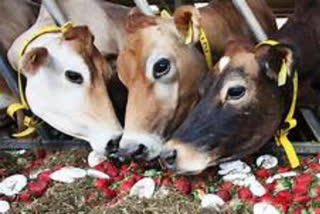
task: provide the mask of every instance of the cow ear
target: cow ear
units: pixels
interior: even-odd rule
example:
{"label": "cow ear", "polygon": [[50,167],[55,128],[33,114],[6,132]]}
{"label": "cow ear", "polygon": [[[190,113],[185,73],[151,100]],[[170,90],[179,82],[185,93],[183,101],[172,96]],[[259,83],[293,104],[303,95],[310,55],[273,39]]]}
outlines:
{"label": "cow ear", "polygon": [[29,51],[25,53],[20,61],[19,67],[19,71],[23,73],[25,76],[29,76],[33,75],[39,70],[40,66],[43,66],[48,65],[49,61],[49,56],[48,51],[47,49],[43,47],[38,47],[40,48],[34,48]]}
{"label": "cow ear", "polygon": [[156,24],[155,18],[152,16],[148,16],[143,14],[139,8],[135,7],[131,9],[127,17],[126,24],[126,31],[130,33],[133,33],[138,30]]}
{"label": "cow ear", "polygon": [[283,85],[285,82],[286,75],[287,76],[291,77],[293,73],[294,67],[294,52],[292,48],[286,45],[285,45],[280,44],[275,46],[263,45],[257,48],[255,54],[261,66],[263,66],[267,76],[273,80],[278,81],[278,85]]}
{"label": "cow ear", "polygon": [[176,26],[177,30],[178,30],[185,40],[185,44],[195,43],[199,41],[199,40],[201,29],[200,25],[201,17],[199,10],[192,6],[187,5],[177,8],[174,14],[174,22]]}

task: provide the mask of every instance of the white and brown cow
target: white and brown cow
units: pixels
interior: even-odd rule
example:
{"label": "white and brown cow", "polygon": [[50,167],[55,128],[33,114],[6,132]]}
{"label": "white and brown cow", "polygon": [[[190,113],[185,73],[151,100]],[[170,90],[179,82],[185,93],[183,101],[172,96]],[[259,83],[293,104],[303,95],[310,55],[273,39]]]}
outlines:
{"label": "white and brown cow", "polygon": [[[201,28],[205,31],[216,58],[222,55],[228,41],[240,38],[254,39],[248,27],[233,5],[231,0],[217,0],[209,3],[209,5],[199,10],[191,6],[183,6],[178,8],[170,19],[157,16],[147,16],[136,10],[131,11],[127,23],[127,36],[125,45],[118,58],[118,69],[119,77],[127,87],[129,92],[126,113],[124,134],[120,142],[120,154],[149,160],[158,156],[163,142],[175,130],[198,101],[201,96],[203,81],[208,70],[203,53],[199,48],[199,37]],[[275,21],[271,11],[263,0],[248,0],[249,5],[267,33],[275,31]],[[189,31],[190,26],[192,27],[191,44],[185,44],[185,39]]]}
{"label": "white and brown cow", "polygon": [[[320,80],[319,76],[320,72],[320,0],[295,0],[295,13],[281,29],[270,36],[271,39],[280,42],[276,45],[263,44],[257,47],[254,43],[250,42],[235,41],[228,44],[225,55],[212,71],[212,80],[211,85],[202,99],[169,141],[165,145],[164,149],[161,154],[162,159],[168,168],[178,173],[195,174],[199,173],[208,167],[227,160],[239,158],[255,152],[269,141],[272,136],[282,127],[287,127],[285,120],[293,101],[294,83],[293,85],[294,72],[298,72],[299,79],[297,107],[308,107],[316,111],[319,109],[320,103],[319,91]],[[285,85],[279,87],[278,78],[284,62],[287,67],[288,77]]]}
{"label": "white and brown cow", "polygon": [[38,37],[29,44],[21,59],[19,55],[23,42],[42,27],[54,25],[53,20],[46,10],[42,7],[38,18],[35,24],[15,41],[8,53],[8,57],[11,64],[15,69],[20,71],[27,78],[26,89],[26,98],[31,109],[35,114],[58,130],[75,137],[88,141],[94,150],[103,153],[107,150],[112,150],[113,145],[116,145],[122,133],[122,128],[117,118],[106,87],[109,79],[113,73],[111,66],[102,56],[117,55],[121,46],[124,30],[124,20],[129,10],[125,7],[116,5],[100,0],[89,1],[83,0],[57,0],[58,3],[67,17],[77,25],[85,25],[90,27],[73,27],[62,33],[47,33]]}

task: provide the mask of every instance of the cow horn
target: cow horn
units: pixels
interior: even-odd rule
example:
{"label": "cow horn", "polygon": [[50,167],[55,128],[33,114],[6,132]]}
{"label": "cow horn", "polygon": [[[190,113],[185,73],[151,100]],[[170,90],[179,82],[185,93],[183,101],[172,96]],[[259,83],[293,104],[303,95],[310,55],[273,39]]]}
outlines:
{"label": "cow horn", "polygon": [[150,16],[154,16],[154,14],[150,6],[147,1],[148,0],[134,0],[134,1],[136,5],[141,11],[144,15]]}

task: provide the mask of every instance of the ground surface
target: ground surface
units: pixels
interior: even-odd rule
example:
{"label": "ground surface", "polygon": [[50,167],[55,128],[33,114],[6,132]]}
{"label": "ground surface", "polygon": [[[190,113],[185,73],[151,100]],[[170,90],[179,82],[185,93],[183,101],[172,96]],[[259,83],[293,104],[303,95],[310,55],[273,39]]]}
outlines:
{"label": "ground surface", "polygon": [[[245,160],[250,166],[256,176],[268,192],[262,197],[251,196],[245,188],[222,181],[222,176],[218,175],[217,168],[211,168],[201,175],[186,177],[175,176],[168,172],[160,171],[157,162],[147,165],[129,161],[122,163],[115,161],[107,161],[96,169],[108,173],[112,178],[102,188],[99,179],[88,177],[82,178],[71,184],[66,184],[44,179],[44,176],[28,180],[28,185],[19,195],[12,197],[0,196],[0,200],[9,201],[11,206],[10,213],[107,213],[114,214],[119,213],[128,214],[143,213],[148,214],[167,213],[178,214],[191,213],[216,213],[211,211],[200,210],[201,194],[214,193],[220,196],[227,202],[227,206],[219,213],[252,213],[252,208],[255,203],[265,201],[273,205],[280,211],[288,213],[319,213],[320,201],[320,189],[317,174],[320,170],[318,157],[312,156],[303,158],[303,165],[295,171],[301,174],[293,178],[281,179],[271,184],[266,184],[266,179],[277,173],[290,171],[285,157],[279,157],[279,166],[269,170],[257,168],[255,164],[256,157],[252,157]],[[15,174],[22,174],[29,176],[38,171],[53,171],[65,166],[71,166],[83,168],[88,168],[87,163],[88,151],[78,151],[46,152],[41,150],[22,154],[11,154],[0,157],[0,182],[5,178]],[[142,199],[126,197],[133,184],[144,177],[152,177],[157,184],[153,199]],[[46,184],[43,188],[36,185],[42,182],[41,178],[45,180]],[[33,181],[35,186],[30,185]]]}

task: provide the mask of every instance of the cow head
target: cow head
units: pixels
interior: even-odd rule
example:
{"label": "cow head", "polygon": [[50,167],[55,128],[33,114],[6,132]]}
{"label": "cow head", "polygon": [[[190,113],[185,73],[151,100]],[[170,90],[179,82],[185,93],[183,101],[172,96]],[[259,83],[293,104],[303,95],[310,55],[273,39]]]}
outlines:
{"label": "cow head", "polygon": [[[172,19],[144,15],[134,8],[130,14],[127,21],[127,39],[118,59],[118,70],[120,79],[126,86],[129,92],[126,113],[124,134],[120,142],[120,154],[142,158],[148,160],[152,159],[158,156],[160,152],[162,144],[165,138],[170,135],[182,121],[182,120],[199,99],[199,84],[207,70],[206,64],[204,58],[194,45],[198,41],[199,33],[200,13],[194,8],[189,6],[179,8],[175,13]],[[185,39],[190,26],[192,27],[191,44],[185,44]]]}
{"label": "cow head", "polygon": [[[184,123],[175,133],[172,139],[166,143],[160,156],[168,168],[179,173],[192,174],[196,174],[204,170],[209,166],[215,165],[220,162],[243,157],[258,150],[273,136],[288,112],[289,107],[291,103],[292,89],[292,82],[293,52],[289,47],[282,45],[272,47],[267,45],[255,48],[250,45],[233,43],[228,46],[225,56],[217,63],[212,72],[212,83],[201,100],[192,112],[188,116]],[[286,85],[278,88],[278,73],[283,62],[284,60],[290,70],[288,79]]]}
{"label": "cow head", "polygon": [[87,27],[74,27],[63,33],[51,33],[43,35],[32,42],[27,49],[19,63],[19,70],[27,78],[26,89],[26,96],[31,110],[39,117],[57,129],[72,136],[88,141],[95,151],[103,152],[112,150],[113,145],[116,145],[122,132],[122,129],[117,119],[105,85],[105,79],[111,71],[105,60],[93,44],[93,37]]}

